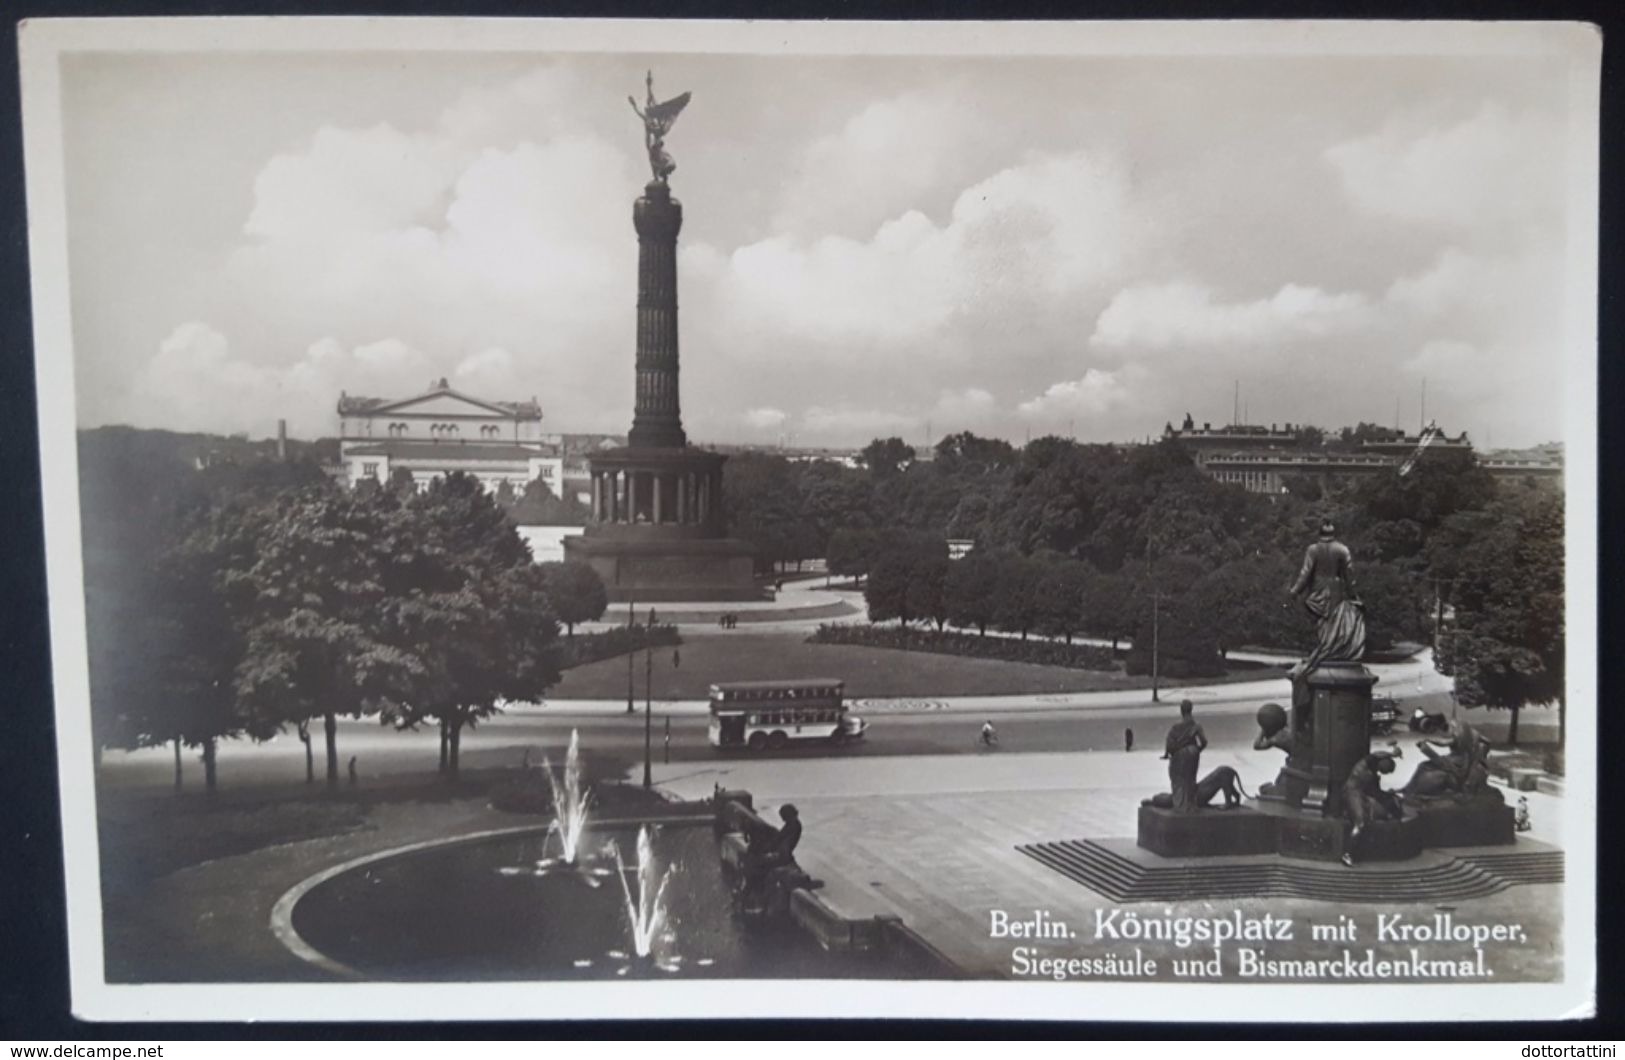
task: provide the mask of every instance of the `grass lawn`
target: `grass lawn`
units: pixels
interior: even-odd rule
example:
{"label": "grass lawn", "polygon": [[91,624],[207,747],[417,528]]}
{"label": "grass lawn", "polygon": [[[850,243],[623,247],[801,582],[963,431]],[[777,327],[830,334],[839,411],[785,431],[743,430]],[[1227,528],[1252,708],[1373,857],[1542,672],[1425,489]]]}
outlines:
{"label": "grass lawn", "polygon": [[[1091,671],[949,655],[845,645],[807,643],[802,633],[760,634],[742,632],[691,638],[680,646],[681,666],[673,669],[670,650],[658,650],[655,656],[655,695],[662,699],[705,699],[712,682],[824,677],[845,679],[850,697],[982,695],[1093,691],[1149,686],[1146,677],[1128,677],[1120,671]],[[626,694],[627,661],[624,656],[571,669],[548,695],[552,699],[615,699]],[[1252,680],[1270,676],[1269,669],[1242,669],[1218,678],[1162,681],[1168,687]],[[636,687],[642,696],[644,659],[636,660]]]}
{"label": "grass lawn", "polygon": [[[109,893],[139,890],[146,882],[179,869],[280,844],[370,830],[379,811],[404,805],[424,809],[469,801],[523,814],[550,810],[544,770],[477,766],[479,755],[465,752],[461,776],[453,782],[431,771],[370,776],[363,787],[287,784],[234,784],[229,776],[214,796],[192,789],[179,794],[161,789],[105,789],[97,802],[103,884]],[[633,812],[662,804],[640,788],[615,783],[634,765],[628,758],[586,751],[582,754],[584,775],[598,788],[600,808]]]}

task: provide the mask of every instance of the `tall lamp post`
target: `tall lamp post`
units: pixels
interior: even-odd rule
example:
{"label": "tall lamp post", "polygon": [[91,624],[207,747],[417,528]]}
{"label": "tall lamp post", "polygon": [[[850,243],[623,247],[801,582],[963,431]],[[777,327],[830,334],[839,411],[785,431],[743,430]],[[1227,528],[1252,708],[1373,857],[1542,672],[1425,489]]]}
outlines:
{"label": "tall lamp post", "polygon": [[1156,543],[1153,535],[1148,534],[1147,543],[1147,568],[1152,590],[1153,612],[1151,655],[1151,698],[1153,702],[1160,702],[1159,685],[1160,637],[1160,591],[1155,568],[1155,553]]}
{"label": "tall lamp post", "polygon": [[1160,612],[1160,596],[1155,576],[1153,575],[1152,593],[1153,597],[1153,620],[1151,662],[1152,691],[1151,696],[1153,702],[1160,702],[1159,689]]}
{"label": "tall lamp post", "polygon": [[643,786],[647,789],[652,787],[652,643],[646,650],[645,754],[643,776]]}
{"label": "tall lamp post", "polygon": [[634,632],[635,628],[635,602],[629,598],[628,605],[628,644],[627,701],[626,714],[631,715],[635,712],[634,668],[635,656]]}

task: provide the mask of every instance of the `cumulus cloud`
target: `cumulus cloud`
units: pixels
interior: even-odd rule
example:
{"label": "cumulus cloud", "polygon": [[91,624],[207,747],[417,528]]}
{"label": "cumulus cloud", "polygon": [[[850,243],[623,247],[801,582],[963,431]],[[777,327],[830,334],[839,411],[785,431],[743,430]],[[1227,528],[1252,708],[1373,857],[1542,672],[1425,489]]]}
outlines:
{"label": "cumulus cloud", "polygon": [[1359,292],[1329,293],[1313,286],[1285,285],[1270,297],[1238,302],[1218,302],[1211,287],[1184,281],[1131,287],[1117,293],[1098,319],[1090,343],[1109,350],[1136,347],[1159,350],[1177,347],[1276,343],[1349,331],[1365,322],[1368,299]]}
{"label": "cumulus cloud", "polygon": [[780,426],[789,418],[787,413],[781,409],[770,407],[760,407],[751,409],[744,413],[742,418],[749,427],[760,429],[771,429]]}
{"label": "cumulus cloud", "polygon": [[985,389],[973,386],[958,390],[942,390],[932,412],[933,417],[948,426],[972,425],[986,420],[996,411],[997,403],[993,395]]}
{"label": "cumulus cloud", "polygon": [[872,231],[882,221],[913,211],[926,211],[930,201],[941,194],[944,179],[962,160],[967,120],[975,121],[976,111],[946,92],[908,92],[864,105],[847,119],[838,130],[815,139],[803,150],[783,191],[780,208],[772,221],[773,230],[797,237],[816,237],[831,233]]}
{"label": "cumulus cloud", "polygon": [[135,421],[140,425],[163,426],[185,423],[225,433],[254,428],[267,431],[277,418],[287,419],[291,431],[311,438],[333,432],[338,395],[405,397],[431,387],[440,377],[449,375],[452,385],[481,392],[477,384],[507,370],[507,351],[494,349],[475,354],[448,374],[436,359],[394,337],[349,347],[333,337],[324,337],[308,347],[296,360],[281,366],[256,365],[234,350],[226,336],[204,322],[187,322],[168,336],[137,376],[134,390],[142,413]]}
{"label": "cumulus cloud", "polygon": [[[1220,77],[1157,59],[1127,105],[1032,108],[1042,70],[973,77],[933,65],[932,91],[863,91],[893,76],[853,77],[828,94],[793,94],[778,81],[685,119],[720,123],[678,149],[689,216],[680,250],[685,409],[695,438],[780,431],[839,445],[939,428],[1017,435],[1074,420],[1098,439],[1138,437],[1184,409],[1219,419],[1237,379],[1267,417],[1343,422],[1383,417],[1399,387],[1428,376],[1430,410],[1477,386],[1460,412],[1536,424],[1552,419],[1560,388],[1526,366],[1555,363],[1565,307],[1562,106],[1480,73],[1408,96],[1404,113],[1353,90],[1360,81],[1339,68],[1352,90],[1290,96],[1264,62]],[[281,416],[306,435],[331,434],[338,391],[401,397],[442,376],[483,397],[541,399],[553,430],[624,430],[631,411],[637,257],[628,202],[648,176],[624,99],[603,89],[614,62],[572,56],[505,79],[482,68],[443,91],[347,103],[348,125],[314,95],[278,121],[305,132],[268,155],[262,129],[204,128],[151,105],[118,112],[141,126],[142,193],[162,205],[111,234],[107,217],[130,218],[128,179],[97,177],[74,249],[75,327],[86,421],[268,431]],[[124,173],[107,120],[75,145],[100,174]],[[1335,392],[1305,392],[1301,374],[1360,364]],[[223,173],[212,220],[195,222],[183,205]],[[707,109],[727,61],[694,62]],[[216,107],[222,121],[252,122],[237,99]],[[1267,116],[1243,81],[1272,90]]]}
{"label": "cumulus cloud", "polygon": [[161,344],[156,354],[145,364],[132,389],[134,405],[141,413],[138,423],[153,426],[185,425],[189,428],[231,433],[241,429],[243,410],[263,401],[268,391],[276,389],[274,373],[233,357],[226,336],[205,322],[193,321],[179,325]]}
{"label": "cumulus cloud", "polygon": [[433,222],[456,171],[456,155],[450,145],[429,136],[407,135],[386,124],[355,130],[322,127],[305,150],[273,157],[255,179],[253,208],[245,224],[245,233],[256,238],[324,239],[340,232],[382,232]]}
{"label": "cumulus cloud", "polygon": [[[264,161],[239,243],[228,251],[208,299],[219,337],[233,353],[215,368],[241,373],[250,365],[283,388],[249,405],[262,416],[314,424],[318,433],[331,433],[333,403],[342,384],[386,397],[406,394],[443,375],[473,393],[499,399],[547,394],[546,405],[569,417],[559,430],[624,429],[630,400],[629,373],[634,321],[627,298],[635,283],[636,244],[629,230],[626,199],[603,189],[638,186],[630,153],[587,129],[557,95],[575,80],[544,69],[503,87],[467,93],[427,128],[406,131],[384,123],[360,128],[319,127],[307,142]],[[364,372],[370,342],[387,335],[413,351],[409,362]],[[315,399],[326,423],[292,404],[321,382],[334,388]],[[625,350],[627,373],[603,371],[604,349]],[[343,370],[312,351],[348,349]],[[162,350],[138,373],[151,377],[164,371]]]}
{"label": "cumulus cloud", "polygon": [[1027,420],[1039,420],[1100,415],[1111,411],[1130,402],[1134,396],[1129,383],[1141,373],[1129,366],[1118,372],[1089,367],[1081,378],[1053,383],[1037,398],[1020,403],[1017,411]]}
{"label": "cumulus cloud", "polygon": [[1487,102],[1468,119],[1440,125],[1413,114],[1397,116],[1375,134],[1346,141],[1326,150],[1325,155],[1352,201],[1369,213],[1427,225],[1450,225],[1490,233],[1499,225],[1530,221],[1549,214],[1562,203],[1559,168],[1550,165],[1554,153],[1561,151],[1561,126],[1532,111],[1516,111],[1496,102]]}
{"label": "cumulus cloud", "polygon": [[1036,296],[1077,294],[1103,281],[1133,253],[1147,224],[1134,207],[1125,171],[1111,159],[1074,152],[1064,156],[1033,156],[969,187],[956,196],[949,218],[939,225],[919,211],[909,211],[880,225],[867,240],[832,235],[809,241],[785,234],[735,249],[718,274],[720,304],[732,314],[736,328],[752,334],[788,334],[826,344],[842,343],[856,357],[872,356],[860,343],[898,344],[925,341],[965,313],[995,313],[1004,308],[1027,305]]}

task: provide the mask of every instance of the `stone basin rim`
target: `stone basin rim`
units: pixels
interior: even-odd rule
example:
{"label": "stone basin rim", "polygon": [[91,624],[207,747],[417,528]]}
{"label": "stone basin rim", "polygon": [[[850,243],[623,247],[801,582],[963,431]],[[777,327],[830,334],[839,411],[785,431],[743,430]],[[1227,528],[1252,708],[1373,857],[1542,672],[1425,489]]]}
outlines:
{"label": "stone basin rim", "polygon": [[[548,832],[555,823],[549,822],[504,827],[418,841],[355,857],[321,870],[302,880],[282,894],[273,906],[268,924],[278,940],[299,959],[340,978],[365,981],[375,978],[326,955],[302,937],[293,925],[293,913],[298,903],[311,891],[325,882],[371,864],[431,849]],[[657,814],[591,820],[586,831],[650,824],[695,826],[712,824],[713,817],[708,814]]]}

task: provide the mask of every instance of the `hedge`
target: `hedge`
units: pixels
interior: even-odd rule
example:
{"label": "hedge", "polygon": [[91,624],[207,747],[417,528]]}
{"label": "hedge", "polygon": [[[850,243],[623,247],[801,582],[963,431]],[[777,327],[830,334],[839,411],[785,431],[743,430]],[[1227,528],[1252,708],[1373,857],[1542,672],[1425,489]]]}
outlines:
{"label": "hedge", "polygon": [[808,639],[809,643],[852,645],[983,658],[1087,670],[1114,670],[1116,662],[1110,647],[1041,640],[1022,640],[1010,637],[984,636],[954,631],[938,631],[926,628],[847,624],[835,625],[823,624]]}
{"label": "hedge", "polygon": [[559,669],[564,670],[651,647],[668,647],[680,644],[681,640],[675,624],[619,626],[590,633],[582,633],[556,641],[554,647]]}

